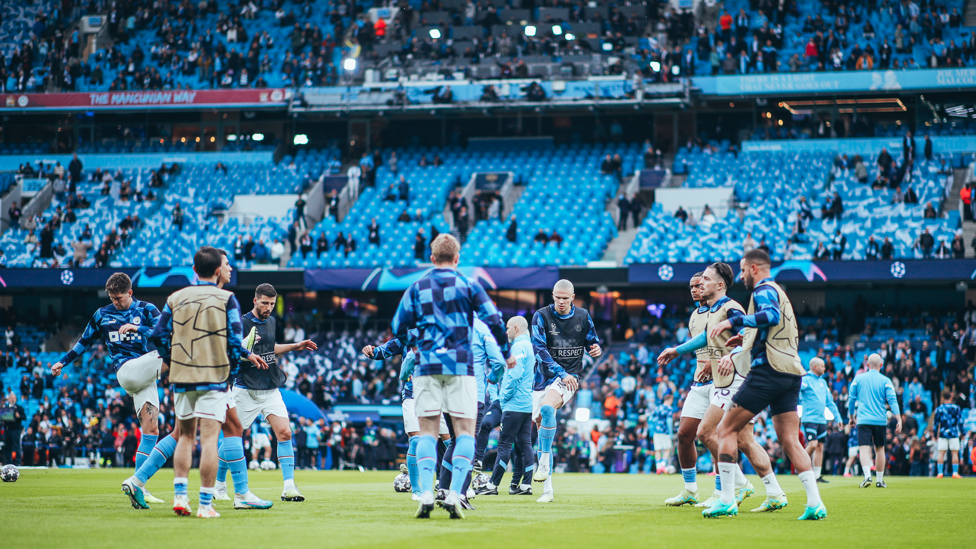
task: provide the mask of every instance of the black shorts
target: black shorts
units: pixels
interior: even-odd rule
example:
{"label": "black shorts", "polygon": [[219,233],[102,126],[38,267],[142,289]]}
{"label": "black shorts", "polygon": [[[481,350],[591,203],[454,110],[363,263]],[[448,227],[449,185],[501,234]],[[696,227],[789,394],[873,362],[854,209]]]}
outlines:
{"label": "black shorts", "polygon": [[789,412],[796,412],[802,381],[801,376],[778,372],[769,367],[754,368],[749,374],[733,398],[733,403],[755,414],[759,413],[768,406],[770,410],[770,415],[774,416]]}
{"label": "black shorts", "polygon": [[857,436],[859,446],[865,446],[884,447],[886,444],[886,426],[882,425],[873,425],[857,424]]}
{"label": "black shorts", "polygon": [[802,423],[802,431],[807,443],[817,440],[818,441],[825,438],[827,428],[826,424],[808,423]]}

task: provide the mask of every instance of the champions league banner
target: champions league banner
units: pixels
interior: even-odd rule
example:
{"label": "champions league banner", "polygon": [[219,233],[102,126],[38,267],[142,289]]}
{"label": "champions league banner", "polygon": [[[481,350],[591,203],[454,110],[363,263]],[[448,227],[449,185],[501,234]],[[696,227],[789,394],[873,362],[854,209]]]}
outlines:
{"label": "champions league banner", "polygon": [[[96,268],[92,269],[80,268],[65,269],[49,268],[22,268],[0,269],[0,288],[25,288],[34,287],[63,288],[103,288],[109,277],[116,272],[123,272],[131,277],[134,289],[145,288],[169,288],[182,287],[196,283],[197,279],[191,266],[165,268]],[[230,286],[237,285],[237,270],[232,273]]]}
{"label": "champions league banner", "polygon": [[[951,260],[903,260],[825,261],[793,260],[773,263],[772,276],[778,282],[840,283],[849,282],[895,282],[900,281],[923,282],[958,282],[976,280],[976,260],[955,259]],[[628,281],[633,284],[646,283],[684,283],[696,273],[708,267],[708,263],[655,263],[629,266]],[[735,262],[730,264],[739,280],[739,263]]]}
{"label": "champions league banner", "polygon": [[[431,269],[394,269],[376,268],[374,269],[311,269],[305,271],[305,288],[312,290],[325,290],[348,289],[366,291],[404,291]],[[486,290],[509,289],[550,289],[559,278],[559,267],[519,268],[490,268],[461,266],[458,270],[467,277],[478,281]]]}

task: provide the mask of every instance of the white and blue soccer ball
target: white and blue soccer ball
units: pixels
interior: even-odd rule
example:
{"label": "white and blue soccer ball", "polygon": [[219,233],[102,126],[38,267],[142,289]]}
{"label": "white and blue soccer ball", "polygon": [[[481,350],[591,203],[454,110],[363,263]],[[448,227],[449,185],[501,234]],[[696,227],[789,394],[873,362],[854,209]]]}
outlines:
{"label": "white and blue soccer ball", "polygon": [[19,478],[20,474],[19,470],[16,466],[11,464],[8,464],[0,467],[0,479],[4,482],[16,482]]}
{"label": "white and blue soccer ball", "polygon": [[665,469],[666,474],[675,474],[676,472],[676,468],[672,465],[667,465]]}
{"label": "white and blue soccer ball", "polygon": [[260,467],[262,470],[274,470],[276,469],[276,465],[273,461],[267,460],[265,460],[261,462]]}
{"label": "white and blue soccer ball", "polygon": [[402,493],[407,493],[412,491],[412,486],[408,475],[404,473],[400,473],[395,477],[393,485],[395,492]]}
{"label": "white and blue soccer ball", "polygon": [[251,460],[249,463],[248,468],[251,470],[259,470],[260,468],[260,463],[256,460]]}
{"label": "white and blue soccer ball", "polygon": [[483,472],[476,475],[472,478],[471,487],[476,491],[484,489],[490,481],[491,476]]}

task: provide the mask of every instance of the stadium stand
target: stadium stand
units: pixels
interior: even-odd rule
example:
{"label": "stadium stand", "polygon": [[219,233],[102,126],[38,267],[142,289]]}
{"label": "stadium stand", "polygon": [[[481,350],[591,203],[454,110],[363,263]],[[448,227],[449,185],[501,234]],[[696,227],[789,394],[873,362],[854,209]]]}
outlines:
{"label": "stadium stand", "polygon": [[[685,147],[676,156],[675,165],[689,174],[684,186],[691,188],[734,187],[736,200],[749,204],[743,215],[732,209],[724,219],[707,218],[685,223],[656,204],[642,225],[625,261],[629,263],[688,262],[717,260],[732,261],[741,255],[746,233],[751,234],[756,246],[764,241],[774,259],[813,259],[820,242],[831,252],[834,248],[833,239],[838,229],[847,241],[843,259],[866,259],[868,238],[873,235],[880,245],[885,238],[892,240],[895,258],[920,258],[926,253],[918,245],[918,237],[926,229],[931,230],[937,248],[940,242],[950,243],[960,225],[959,211],[942,212],[937,218],[925,218],[929,203],[937,213],[949,190],[942,162],[953,160],[937,155],[931,160],[919,159],[902,185],[901,191],[915,190],[918,200],[914,205],[895,201],[896,190],[887,181],[882,189],[871,189],[880,175],[875,156],[865,159],[868,176],[866,183],[857,181],[850,158],[838,166],[839,153],[755,152],[740,153],[693,149]],[[841,199],[844,208],[839,220],[820,207],[834,199],[835,192]],[[802,209],[799,200],[802,196],[813,219],[805,218],[797,225]]]}

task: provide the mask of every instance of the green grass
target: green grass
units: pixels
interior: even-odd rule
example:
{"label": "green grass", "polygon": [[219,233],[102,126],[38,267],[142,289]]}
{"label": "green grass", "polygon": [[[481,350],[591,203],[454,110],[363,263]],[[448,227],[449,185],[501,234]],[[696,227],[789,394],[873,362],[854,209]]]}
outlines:
{"label": "green grass", "polygon": [[[416,547],[567,548],[612,547],[794,548],[895,547],[973,547],[976,501],[974,480],[931,479],[888,477],[888,489],[858,489],[858,479],[833,478],[820,488],[829,514],[824,522],[797,522],[806,498],[796,476],[779,477],[791,500],[788,509],[769,514],[748,513],[765,497],[761,483],[753,476],[758,495],[745,501],[737,518],[704,520],[697,508],[665,508],[663,500],[681,490],[681,475],[556,475],[555,482],[556,501],[548,505],[535,504],[535,497],[477,497],[466,521],[452,521],[438,508],[431,520],[422,521],[412,518],[416,507],[406,494],[393,493],[391,472],[297,472],[298,485],[309,500],[304,503],[280,502],[281,472],[250,472],[252,492],[276,502],[271,511],[234,511],[228,501],[216,503],[222,518],[207,521],[176,516],[166,504],[147,511],[133,510],[119,485],[131,470],[22,470],[19,482],[0,484],[0,547],[26,549],[45,547],[69,548],[160,547],[182,549],[228,547],[372,547],[383,548]],[[148,486],[159,498],[171,499],[172,470],[163,470]],[[698,476],[704,497],[711,491],[712,477]],[[196,470],[191,473],[191,501],[198,482]]]}

